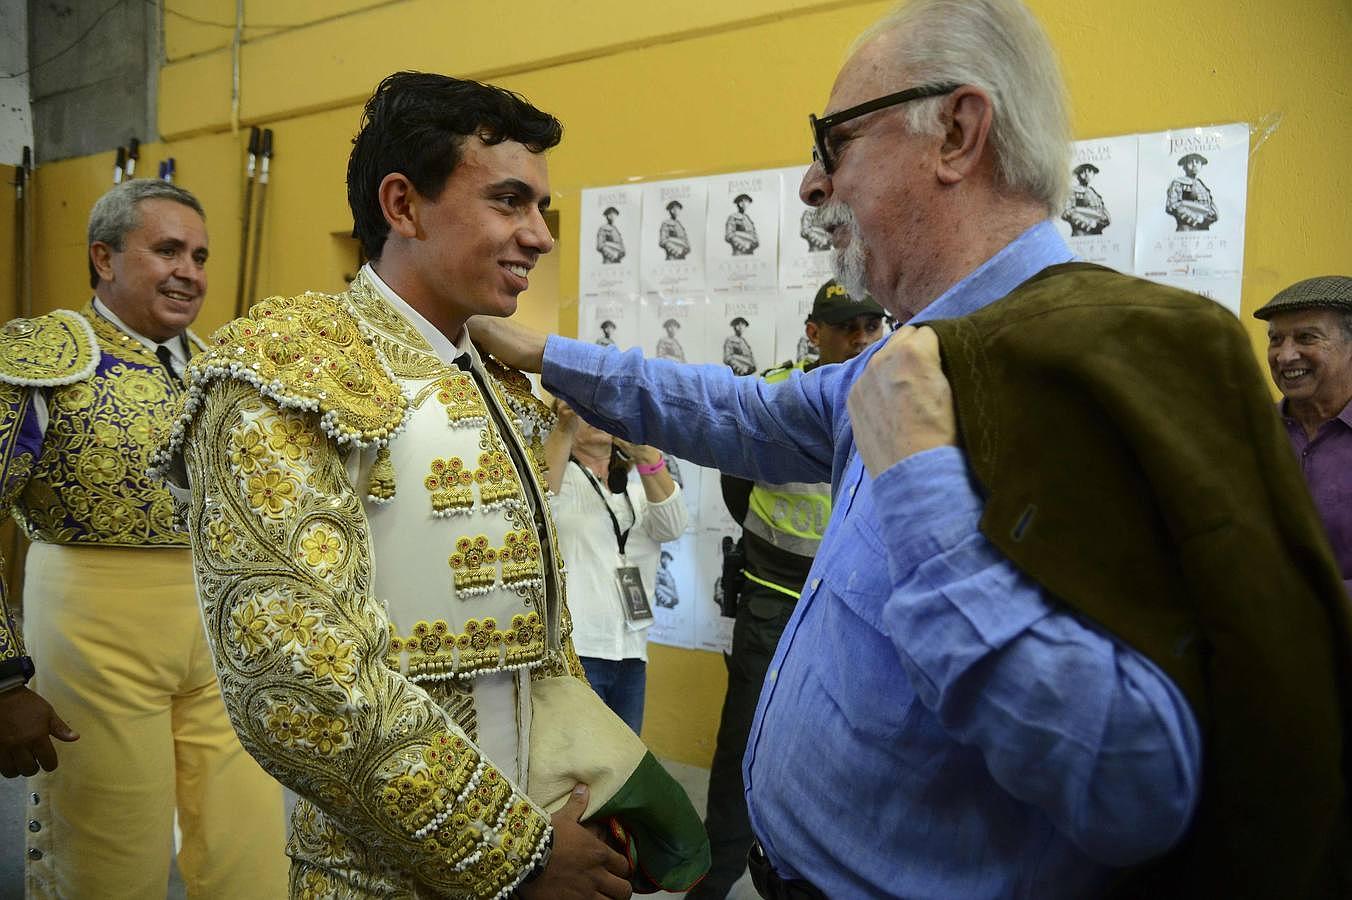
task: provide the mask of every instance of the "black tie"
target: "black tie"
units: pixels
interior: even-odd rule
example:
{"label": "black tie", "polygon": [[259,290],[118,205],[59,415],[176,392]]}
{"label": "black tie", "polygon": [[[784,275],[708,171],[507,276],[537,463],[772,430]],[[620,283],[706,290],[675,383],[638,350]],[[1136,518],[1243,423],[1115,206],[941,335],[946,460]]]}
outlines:
{"label": "black tie", "polygon": [[456,357],[453,361],[453,364],[465,372],[472,372],[472,365],[470,355],[467,351]]}
{"label": "black tie", "polygon": [[156,350],[156,355],[158,359],[173,380],[180,388],[184,387],[183,383],[176,371],[173,364],[173,357],[171,352],[166,345],[157,345]]}

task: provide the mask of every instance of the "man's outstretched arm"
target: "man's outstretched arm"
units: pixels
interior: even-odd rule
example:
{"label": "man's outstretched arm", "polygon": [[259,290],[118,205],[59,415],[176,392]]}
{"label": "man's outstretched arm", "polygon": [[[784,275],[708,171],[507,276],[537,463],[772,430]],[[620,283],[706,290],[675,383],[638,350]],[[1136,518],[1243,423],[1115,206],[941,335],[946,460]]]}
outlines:
{"label": "man's outstretched arm", "polygon": [[545,386],[598,428],[638,443],[645,443],[694,462],[753,479],[775,483],[829,481],[843,404],[832,399],[848,381],[846,366],[826,367],[770,386],[759,379],[736,378],[725,366],[684,364],[662,359],[646,359],[636,350],[619,353],[554,335],[546,336],[506,320],[477,317],[470,321],[470,334],[481,348],[516,368],[542,373]]}

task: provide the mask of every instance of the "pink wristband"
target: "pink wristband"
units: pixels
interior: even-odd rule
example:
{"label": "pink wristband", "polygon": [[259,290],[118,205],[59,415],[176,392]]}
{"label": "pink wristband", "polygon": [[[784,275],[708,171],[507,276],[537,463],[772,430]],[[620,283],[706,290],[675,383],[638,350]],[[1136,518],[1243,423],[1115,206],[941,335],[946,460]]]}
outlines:
{"label": "pink wristband", "polygon": [[641,476],[656,474],[666,468],[666,463],[665,458],[660,458],[657,462],[650,465],[638,464],[636,468],[638,472]]}

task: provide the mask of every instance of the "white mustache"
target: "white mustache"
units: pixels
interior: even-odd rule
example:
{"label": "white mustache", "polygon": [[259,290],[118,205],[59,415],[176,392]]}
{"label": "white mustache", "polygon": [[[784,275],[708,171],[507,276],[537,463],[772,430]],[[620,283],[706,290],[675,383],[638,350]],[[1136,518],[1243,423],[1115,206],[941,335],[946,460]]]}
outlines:
{"label": "white mustache", "polygon": [[842,203],[833,202],[818,208],[816,219],[819,225],[826,229],[830,229],[845,226],[853,230],[855,219],[853,214],[849,207]]}

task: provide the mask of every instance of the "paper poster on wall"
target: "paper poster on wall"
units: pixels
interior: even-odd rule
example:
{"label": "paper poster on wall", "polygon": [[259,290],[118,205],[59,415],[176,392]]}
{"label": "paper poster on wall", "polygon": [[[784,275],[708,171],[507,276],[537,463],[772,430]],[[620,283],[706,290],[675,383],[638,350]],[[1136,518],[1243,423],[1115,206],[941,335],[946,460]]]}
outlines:
{"label": "paper poster on wall", "polygon": [[704,362],[696,355],[702,350],[704,339],[706,302],[703,297],[663,298],[655,302],[650,295],[641,306],[640,329],[642,337],[640,345],[646,357],[668,359],[678,362]]}
{"label": "paper poster on wall", "polygon": [[1134,249],[1137,203],[1138,137],[1130,135],[1074,142],[1067,204],[1058,217],[1057,224],[1073,251],[1084,260],[1129,273],[1135,265]]}
{"label": "paper poster on wall", "polygon": [[722,571],[724,557],[735,545],[741,529],[727,531],[703,530],[696,534],[697,582],[694,614],[696,647],[721,653],[730,651],[733,619],[722,616],[717,602],[722,590]]}
{"label": "paper poster on wall", "polygon": [[706,323],[705,342],[699,361],[723,363],[737,375],[753,375],[774,364],[776,324],[776,311],[780,299],[775,295],[743,296],[729,295],[724,298],[710,301]]}
{"label": "paper poster on wall", "polygon": [[708,179],[708,205],[706,219],[706,262],[708,288],[715,293],[774,290],[777,285],[780,179],[776,169],[717,176]]}
{"label": "paper poster on wall", "polygon": [[[687,531],[695,531],[699,526],[700,504],[702,485],[702,468],[693,463],[665,453],[663,455],[672,478],[680,487],[687,514]],[[638,478],[636,473],[630,477]]]}
{"label": "paper poster on wall", "polygon": [[814,289],[831,276],[831,254],[830,235],[818,223],[818,210],[803,203],[797,192],[808,166],[780,169],[782,207],[780,232],[779,285],[781,290]]}
{"label": "paper poster on wall", "polygon": [[1138,156],[1138,203],[1135,271],[1138,275],[1205,294],[1238,314],[1243,258],[1249,148],[1248,125],[1236,124],[1176,130],[1140,136]]}
{"label": "paper poster on wall", "polygon": [[639,288],[638,271],[642,192],[640,186],[614,186],[603,188],[582,190],[581,195],[581,218],[579,248],[580,296],[617,295],[635,295]]}
{"label": "paper poster on wall", "polygon": [[579,302],[578,336],[580,340],[589,341],[600,346],[615,346],[623,350],[640,345],[640,318],[641,308],[636,298],[584,297]]}
{"label": "paper poster on wall", "polygon": [[687,533],[677,540],[663,545],[659,555],[659,564],[652,601],[654,620],[648,632],[649,641],[690,649],[696,648],[695,629],[695,613],[697,590],[696,567],[698,562],[696,550],[696,534]]}
{"label": "paper poster on wall", "polygon": [[734,531],[740,528],[740,524],[731,515],[724,500],[722,492],[722,475],[719,470],[706,467],[697,467],[700,474],[701,490],[697,517],[699,530],[716,530],[722,532]]}
{"label": "paper poster on wall", "polygon": [[776,326],[775,365],[789,362],[804,364],[818,358],[818,349],[806,336],[805,324],[817,289],[800,288],[796,290],[783,292],[775,308]]}
{"label": "paper poster on wall", "polygon": [[643,186],[642,245],[640,254],[641,286],[644,291],[669,296],[703,292],[705,288],[705,257],[707,184],[703,178],[686,180],[655,182]]}

